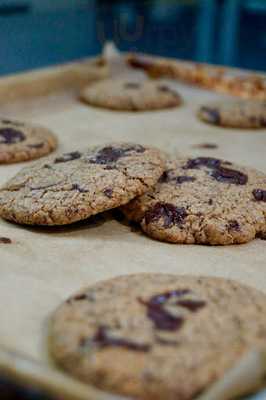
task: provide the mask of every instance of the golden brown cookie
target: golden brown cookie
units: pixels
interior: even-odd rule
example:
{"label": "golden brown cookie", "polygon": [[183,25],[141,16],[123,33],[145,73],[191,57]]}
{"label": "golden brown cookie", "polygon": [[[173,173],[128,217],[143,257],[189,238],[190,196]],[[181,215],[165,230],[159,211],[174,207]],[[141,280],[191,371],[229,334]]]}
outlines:
{"label": "golden brown cookie", "polygon": [[97,146],[82,152],[77,151],[48,158],[39,161],[29,167],[23,169],[0,190],[0,216],[8,220],[23,224],[54,225],[62,225],[85,219],[90,216],[126,203],[136,196],[142,194],[150,188],[154,186],[164,169],[164,160],[162,154],[159,150],[135,144],[121,143],[114,143],[109,145]]}
{"label": "golden brown cookie", "polygon": [[82,91],[81,98],[90,105],[116,110],[135,111],[144,111],[161,109],[175,107],[180,105],[182,101],[180,95],[166,84],[146,80],[141,82],[122,79],[111,80],[107,80],[101,81],[89,86]]}
{"label": "golden brown cookie", "polygon": [[39,158],[52,152],[57,146],[57,140],[54,134],[48,129],[38,125],[6,119],[0,119],[0,163],[11,163],[25,161]]}
{"label": "golden brown cookie", "polygon": [[50,337],[50,347],[53,358],[60,367],[84,382],[91,383],[104,390],[144,400],[191,400],[215,381],[224,375],[249,349],[259,346],[265,346],[266,324],[266,296],[255,289],[221,278],[194,277],[158,274],[140,274],[115,278],[111,280],[98,283],[81,291],[69,299],[58,308],[52,318]]}
{"label": "golden brown cookie", "polygon": [[266,175],[253,169],[240,166],[214,158],[206,157],[199,157],[192,159],[187,158],[169,161],[166,169],[155,189],[148,192],[144,195],[133,200],[122,208],[123,212],[129,219],[140,223],[144,232],[151,237],[163,241],[175,243],[223,245],[241,243],[245,243],[266,232]]}
{"label": "golden brown cookie", "polygon": [[250,101],[226,101],[228,102],[223,101],[211,103],[206,105],[201,106],[198,112],[198,117],[203,121],[215,125],[225,127],[237,128],[244,129],[253,129],[266,128],[266,102]]}

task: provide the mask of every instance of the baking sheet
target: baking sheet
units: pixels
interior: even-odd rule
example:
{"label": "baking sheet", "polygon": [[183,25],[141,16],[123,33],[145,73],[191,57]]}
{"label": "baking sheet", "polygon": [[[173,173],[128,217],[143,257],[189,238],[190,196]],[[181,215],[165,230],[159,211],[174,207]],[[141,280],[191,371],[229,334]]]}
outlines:
{"label": "baking sheet", "polygon": [[[266,242],[258,239],[247,244],[222,247],[214,247],[194,245],[175,245],[155,241],[110,218],[107,214],[95,220],[88,220],[68,227],[50,228],[23,227],[0,220],[0,236],[10,237],[14,243],[8,245],[0,244],[0,343],[13,349],[24,353],[42,362],[49,363],[46,345],[47,322],[54,309],[67,297],[82,287],[103,279],[107,279],[118,275],[142,272],[155,272],[219,276],[235,279],[255,287],[266,292]],[[90,107],[78,101],[77,96],[79,87],[85,83],[85,79],[80,79],[77,72],[77,84],[63,92],[62,87],[41,92],[42,96],[35,97],[34,93],[27,97],[13,95],[14,101],[4,105],[4,99],[0,81],[0,115],[41,123],[54,130],[57,134],[60,142],[58,151],[70,151],[92,145],[122,140],[157,146],[173,154],[183,153],[193,156],[203,155],[223,158],[255,167],[266,172],[266,130],[234,130],[215,127],[199,122],[194,114],[198,105],[213,98],[222,97],[213,93],[171,82],[172,87],[178,89],[184,98],[184,105],[179,108],[155,112],[133,113],[110,111]],[[0,186],[23,166],[31,163],[22,163],[6,166],[0,165]],[[218,144],[218,149],[199,149],[194,146],[207,142]],[[35,81],[39,75],[35,73]],[[16,94],[16,84],[13,89]]]}

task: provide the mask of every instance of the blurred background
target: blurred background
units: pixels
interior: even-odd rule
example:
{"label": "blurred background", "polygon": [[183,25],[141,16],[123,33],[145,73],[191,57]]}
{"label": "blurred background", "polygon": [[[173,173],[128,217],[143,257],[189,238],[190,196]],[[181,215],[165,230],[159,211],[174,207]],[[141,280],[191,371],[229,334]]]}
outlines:
{"label": "blurred background", "polygon": [[133,50],[173,57],[260,70],[266,70],[266,0],[0,0],[0,75],[51,65],[98,54],[106,40],[113,40],[121,50]]}

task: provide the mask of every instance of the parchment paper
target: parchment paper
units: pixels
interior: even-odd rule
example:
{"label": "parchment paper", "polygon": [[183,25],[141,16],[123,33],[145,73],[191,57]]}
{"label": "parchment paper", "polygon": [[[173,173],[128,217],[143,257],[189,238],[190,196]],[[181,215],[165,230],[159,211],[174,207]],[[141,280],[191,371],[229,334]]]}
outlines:
{"label": "parchment paper", "polygon": [[[180,274],[210,275],[231,278],[258,288],[266,292],[266,242],[259,239],[244,245],[214,247],[194,245],[178,245],[163,243],[152,240],[140,233],[134,232],[129,227],[111,219],[100,218],[97,223],[85,222],[72,226],[60,228],[44,228],[24,227],[0,220],[0,235],[12,238],[13,244],[0,244],[0,343],[23,352],[37,360],[48,362],[46,343],[47,322],[54,309],[67,297],[82,287],[103,279],[107,279],[118,275],[142,272],[156,272]],[[256,167],[266,172],[265,152],[266,148],[266,130],[250,131],[233,130],[213,127],[196,120],[195,111],[200,103],[219,96],[198,89],[190,88],[173,82],[170,84],[182,94],[185,103],[182,107],[170,110],[140,113],[113,112],[87,106],[77,101],[77,93],[65,92],[1,107],[1,115],[29,120],[43,124],[55,131],[60,139],[59,151],[70,151],[92,145],[113,141],[124,140],[153,145],[175,154],[184,153],[193,156],[201,155],[219,157]],[[0,165],[0,185],[4,182],[28,163],[6,166]],[[194,146],[206,142],[216,143],[219,148],[212,150],[199,150]]]}

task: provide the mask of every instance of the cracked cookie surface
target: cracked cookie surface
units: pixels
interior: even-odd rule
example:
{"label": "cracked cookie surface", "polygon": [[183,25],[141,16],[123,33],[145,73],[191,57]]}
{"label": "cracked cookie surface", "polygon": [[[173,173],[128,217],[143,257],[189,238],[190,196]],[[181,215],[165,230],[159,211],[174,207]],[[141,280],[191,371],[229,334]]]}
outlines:
{"label": "cracked cookie surface", "polygon": [[154,189],[126,204],[122,209],[127,218],[140,223],[143,231],[152,238],[173,243],[224,245],[248,242],[258,236],[264,236],[266,231],[266,174],[260,172],[251,168],[242,167],[219,159],[207,157],[187,158],[169,161],[165,171]]}
{"label": "cracked cookie surface", "polygon": [[50,327],[50,350],[55,361],[66,371],[83,381],[97,386],[105,390],[144,400],[190,400],[220,377],[229,369],[251,348],[265,344],[266,324],[266,296],[258,291],[235,282],[219,278],[195,277],[159,274],[139,274],[120,277],[98,283],[81,291],[62,304],[53,315]]}
{"label": "cracked cookie surface", "polygon": [[90,216],[126,203],[134,197],[143,193],[154,186],[164,169],[164,157],[159,150],[135,144],[121,143],[93,147],[83,152],[76,151],[40,160],[33,165],[23,169],[0,190],[0,215],[5,219],[19,223],[26,224],[51,225],[62,225],[85,219]]}
{"label": "cracked cookie surface", "polygon": [[266,101],[263,102],[243,100],[243,101],[226,101],[215,102],[205,105],[201,106],[198,112],[198,117],[203,121],[215,125],[225,127],[248,129],[253,129],[266,128]]}
{"label": "cracked cookie surface", "polygon": [[57,146],[57,140],[54,134],[46,128],[38,125],[6,119],[0,119],[0,163],[12,163],[26,161],[39,158],[52,152]]}
{"label": "cracked cookie surface", "polygon": [[115,110],[136,111],[143,111],[161,109],[175,107],[180,105],[182,101],[180,95],[168,85],[163,83],[159,83],[155,81],[136,81],[116,79],[117,80],[107,80],[100,82],[98,82],[84,89],[81,94],[81,99],[90,104],[96,106]]}

